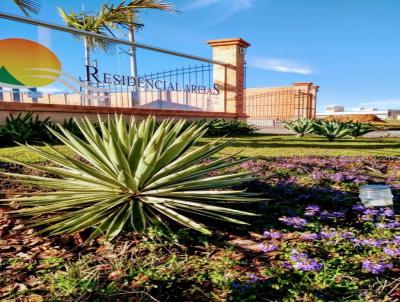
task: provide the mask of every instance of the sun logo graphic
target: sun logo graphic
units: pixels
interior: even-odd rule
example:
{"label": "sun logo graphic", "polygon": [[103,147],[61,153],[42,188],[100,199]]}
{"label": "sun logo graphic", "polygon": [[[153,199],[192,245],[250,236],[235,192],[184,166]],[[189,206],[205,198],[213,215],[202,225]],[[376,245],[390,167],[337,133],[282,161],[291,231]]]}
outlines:
{"label": "sun logo graphic", "polygon": [[[103,99],[107,97],[103,95],[93,95],[92,92],[105,93],[104,89],[93,87],[86,85],[69,74],[62,71],[62,66],[60,61],[56,55],[48,48],[36,42],[24,39],[16,38],[0,39],[0,87],[17,88],[30,88],[47,86],[57,81],[61,83],[76,93],[88,99]],[[82,88],[90,94],[82,93]],[[80,86],[80,89],[75,86]]]}
{"label": "sun logo graphic", "polygon": [[13,88],[32,87],[40,87],[49,85],[57,80],[61,73],[61,63],[55,54],[47,48],[35,42],[27,40],[15,38],[0,40],[0,85],[7,86],[12,86]]}

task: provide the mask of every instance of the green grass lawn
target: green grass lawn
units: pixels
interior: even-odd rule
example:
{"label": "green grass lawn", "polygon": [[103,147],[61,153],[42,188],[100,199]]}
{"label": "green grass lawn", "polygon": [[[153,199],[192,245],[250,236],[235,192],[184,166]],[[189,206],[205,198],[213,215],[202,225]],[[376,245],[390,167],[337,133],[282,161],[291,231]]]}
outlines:
{"label": "green grass lawn", "polygon": [[[323,138],[310,136],[301,138],[296,137],[292,135],[253,135],[251,136],[243,136],[235,137],[235,143],[221,152],[221,154],[233,154],[243,149],[242,156],[258,157],[303,156],[360,156],[400,156],[400,138],[360,138],[355,140],[349,139],[342,139],[334,142],[330,142]],[[211,139],[203,139],[208,142]]]}
{"label": "green grass lawn", "polygon": [[[258,134],[247,136],[234,136],[235,141],[232,146],[227,148],[220,152],[221,155],[227,155],[242,151],[241,156],[252,157],[308,156],[314,155],[315,156],[400,156],[400,138],[363,138],[355,140],[349,139],[345,139],[331,142],[319,137],[310,137],[300,138],[290,135],[265,135]],[[19,147],[12,147],[0,148],[0,157],[14,158],[27,163],[33,163],[42,161],[41,157],[26,149],[18,146]],[[55,146],[58,150],[72,154],[65,146]],[[199,144],[203,144],[216,138],[205,138],[200,140]]]}

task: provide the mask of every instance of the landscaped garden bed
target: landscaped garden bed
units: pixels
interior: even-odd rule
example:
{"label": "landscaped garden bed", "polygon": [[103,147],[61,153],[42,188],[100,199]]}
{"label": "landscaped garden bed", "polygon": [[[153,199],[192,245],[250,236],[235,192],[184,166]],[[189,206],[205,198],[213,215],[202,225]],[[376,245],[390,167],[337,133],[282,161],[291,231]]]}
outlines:
{"label": "landscaped garden bed", "polygon": [[[365,183],[387,183],[392,187],[396,205],[400,196],[400,157],[282,157],[245,162],[229,171],[250,171],[260,179],[244,186],[251,191],[261,192],[268,201],[239,206],[261,215],[248,219],[252,226],[232,226],[222,223],[209,222],[216,231],[212,236],[200,235],[194,231],[182,230],[174,234],[157,227],[145,236],[126,231],[111,244],[102,245],[102,239],[81,247],[85,234],[63,237],[50,237],[37,234],[23,226],[27,221],[11,219],[7,216],[8,207],[2,207],[0,252],[2,276],[0,280],[1,298],[7,300],[30,296],[31,301],[156,301],[347,301],[396,301],[400,296],[399,263],[400,243],[399,224],[393,209],[365,209],[358,201],[358,186]],[[35,189],[24,187],[3,179],[2,185],[4,197]],[[3,164],[1,169],[14,172],[25,168],[15,165]]]}

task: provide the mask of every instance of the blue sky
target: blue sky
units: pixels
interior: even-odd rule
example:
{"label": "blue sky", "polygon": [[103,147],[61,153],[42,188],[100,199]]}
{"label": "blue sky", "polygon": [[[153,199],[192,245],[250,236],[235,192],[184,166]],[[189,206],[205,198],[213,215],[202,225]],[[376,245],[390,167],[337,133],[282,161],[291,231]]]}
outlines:
{"label": "blue sky", "polygon": [[[362,106],[385,108],[400,108],[400,0],[188,0],[171,0],[181,12],[174,14],[153,11],[142,13],[142,21],[146,26],[136,34],[137,41],[170,49],[207,57],[211,57],[211,50],[205,40],[240,36],[252,44],[247,53],[247,87],[284,86],[296,82],[310,81],[321,86],[317,108],[321,111],[327,104],[337,104],[344,105],[348,108]],[[54,8],[59,5],[66,9],[85,10],[96,10],[102,1],[42,0],[42,12],[35,18],[61,23]],[[39,42],[50,44],[70,62],[83,60],[70,56],[72,45],[67,43],[71,37],[60,38],[55,34],[49,35],[46,30],[40,30],[39,35]],[[0,38],[18,34],[37,35],[37,31],[30,33],[26,26],[0,22]],[[166,67],[173,63],[167,57],[159,56],[146,64]],[[8,12],[18,12],[10,2],[1,0],[0,10]],[[117,66],[123,69],[126,64],[122,63]],[[97,53],[99,59],[104,58]]]}

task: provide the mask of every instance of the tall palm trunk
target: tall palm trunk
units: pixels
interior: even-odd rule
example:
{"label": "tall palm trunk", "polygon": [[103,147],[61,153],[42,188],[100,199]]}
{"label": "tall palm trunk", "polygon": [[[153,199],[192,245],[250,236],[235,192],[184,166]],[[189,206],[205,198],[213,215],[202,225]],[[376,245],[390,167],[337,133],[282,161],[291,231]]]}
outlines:
{"label": "tall palm trunk", "polygon": [[[130,68],[131,76],[136,79],[136,84],[137,82],[137,67],[136,50],[135,46],[131,45],[129,50],[130,60]],[[132,92],[131,95],[131,106],[133,107],[140,104],[138,88],[137,86],[133,86]],[[128,30],[128,37],[130,42],[134,43],[135,41],[135,28],[133,22],[130,23]],[[131,20],[134,18],[130,16]]]}
{"label": "tall palm trunk", "polygon": [[[136,50],[135,46],[131,46],[130,49],[130,65],[131,76],[133,77],[137,77],[137,65],[136,54]],[[135,39],[134,36],[134,32],[135,30],[133,25],[131,25],[129,29],[129,34],[128,32],[129,40],[130,42],[134,43]]]}

